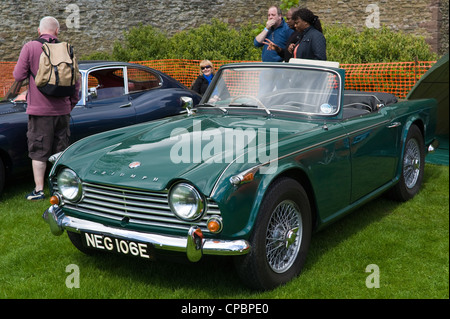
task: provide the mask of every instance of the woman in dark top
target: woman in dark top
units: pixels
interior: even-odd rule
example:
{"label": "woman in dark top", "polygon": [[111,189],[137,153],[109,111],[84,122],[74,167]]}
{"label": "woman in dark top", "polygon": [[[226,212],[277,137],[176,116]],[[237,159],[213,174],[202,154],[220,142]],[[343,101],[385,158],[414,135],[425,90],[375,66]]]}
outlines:
{"label": "woman in dark top", "polygon": [[[292,58],[323,60],[327,60],[326,53],[326,40],[322,32],[322,28],[321,23],[318,17],[312,13],[309,9],[301,8],[293,13],[292,18],[294,20],[296,32],[299,32],[299,39],[295,44],[292,53]],[[273,42],[269,44],[269,49],[276,50],[279,55],[284,54],[284,48],[277,47]]]}
{"label": "woman in dark top", "polygon": [[208,60],[204,60],[200,62],[200,74],[194,82],[191,88],[196,92],[202,95],[204,94],[207,88],[211,82],[214,75],[214,69],[212,63]]}

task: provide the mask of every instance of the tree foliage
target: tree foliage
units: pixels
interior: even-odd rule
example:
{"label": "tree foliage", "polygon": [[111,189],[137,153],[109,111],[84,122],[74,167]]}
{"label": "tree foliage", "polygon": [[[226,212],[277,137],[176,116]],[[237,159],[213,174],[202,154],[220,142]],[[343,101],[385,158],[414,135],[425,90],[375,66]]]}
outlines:
{"label": "tree foliage", "polygon": [[[210,24],[204,24],[199,27],[177,33],[170,37],[160,30],[148,25],[139,25],[124,33],[124,40],[115,42],[112,53],[98,52],[83,58],[88,59],[104,59],[126,61],[140,61],[160,59],[189,59],[200,60],[204,59],[217,60],[256,61],[261,59],[261,49],[253,47],[253,38],[263,29],[263,25],[245,24],[239,29],[234,29],[227,24],[214,18]],[[391,62],[412,61],[416,59],[423,61],[434,60],[438,58],[430,49],[424,38],[400,32],[395,32],[384,26],[380,29],[366,28],[360,32],[350,26],[335,25],[324,25],[324,32],[327,42],[327,54],[328,60],[337,61],[341,63]]]}
{"label": "tree foliage", "polygon": [[233,29],[227,24],[216,19],[213,19],[211,24],[204,24],[197,28],[175,34],[170,40],[170,49],[167,53],[169,58],[199,59],[222,60],[258,60],[261,52],[253,46],[253,39],[255,35],[251,24],[246,24],[239,30]]}
{"label": "tree foliage", "polygon": [[149,25],[139,25],[141,26],[131,28],[129,31],[124,33],[124,41],[116,41],[113,48],[112,59],[123,61],[140,61],[158,59],[163,59],[167,58],[167,54],[170,44],[170,39],[161,31]]}
{"label": "tree foliage", "polygon": [[372,28],[365,28],[360,32],[351,27],[339,25],[324,25],[324,34],[327,41],[327,59],[342,63],[355,63],[398,62],[413,61],[416,59],[420,61],[428,61],[437,59],[437,55],[433,53],[423,37],[393,31],[384,26],[378,29]]}

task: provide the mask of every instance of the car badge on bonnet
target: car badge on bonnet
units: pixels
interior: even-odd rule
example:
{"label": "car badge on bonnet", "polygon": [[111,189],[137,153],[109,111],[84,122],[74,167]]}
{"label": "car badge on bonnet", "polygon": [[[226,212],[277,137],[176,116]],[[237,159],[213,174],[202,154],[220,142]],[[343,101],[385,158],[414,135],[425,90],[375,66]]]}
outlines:
{"label": "car badge on bonnet", "polygon": [[137,162],[133,162],[128,165],[130,169],[131,168],[136,168],[140,166],[141,164],[140,162],[136,161]]}

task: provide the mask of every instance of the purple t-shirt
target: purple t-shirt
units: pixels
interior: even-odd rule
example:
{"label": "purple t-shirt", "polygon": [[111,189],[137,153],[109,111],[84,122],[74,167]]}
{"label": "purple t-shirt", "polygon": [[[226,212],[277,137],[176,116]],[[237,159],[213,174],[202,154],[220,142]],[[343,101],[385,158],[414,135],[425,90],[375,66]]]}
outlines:
{"label": "purple t-shirt", "polygon": [[[80,85],[80,80],[76,84],[75,94],[70,97],[55,97],[47,96],[41,93],[36,86],[33,76],[30,76],[29,69],[35,76],[38,70],[40,57],[42,50],[42,43],[35,41],[30,41],[24,45],[20,53],[19,58],[13,72],[13,75],[16,81],[22,81],[29,77],[29,90],[27,96],[27,109],[26,113],[30,115],[45,116],[56,116],[69,114],[78,101],[78,96]],[[48,40],[56,37],[48,34],[44,34],[39,37]]]}

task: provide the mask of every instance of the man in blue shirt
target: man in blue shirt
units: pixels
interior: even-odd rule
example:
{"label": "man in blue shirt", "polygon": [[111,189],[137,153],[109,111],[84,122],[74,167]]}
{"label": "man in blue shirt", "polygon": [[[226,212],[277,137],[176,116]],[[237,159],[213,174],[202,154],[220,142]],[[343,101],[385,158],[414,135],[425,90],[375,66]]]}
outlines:
{"label": "man in blue shirt", "polygon": [[277,6],[273,6],[268,9],[268,19],[266,23],[266,27],[264,29],[260,34],[255,37],[254,42],[255,47],[263,47],[262,52],[262,62],[281,62],[282,58],[278,55],[276,51],[272,50],[268,50],[268,45],[263,43],[266,38],[267,38],[281,48],[285,49],[287,42],[293,31],[284,20],[281,11]]}

